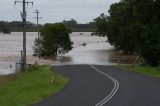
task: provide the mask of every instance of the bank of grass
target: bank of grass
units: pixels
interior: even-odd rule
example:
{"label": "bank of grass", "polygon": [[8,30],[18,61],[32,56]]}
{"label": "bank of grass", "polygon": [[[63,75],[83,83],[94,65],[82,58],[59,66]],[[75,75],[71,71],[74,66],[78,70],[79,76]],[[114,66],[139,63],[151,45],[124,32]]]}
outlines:
{"label": "bank of grass", "polygon": [[36,69],[30,69],[29,71],[22,74],[16,75],[8,78],[8,80],[5,79],[3,84],[1,80],[0,87],[0,106],[28,106],[38,102],[54,94],[55,94],[64,88],[67,84],[69,79],[68,78],[61,75],[60,74],[51,72],[51,67],[49,66],[40,66]]}
{"label": "bank of grass", "polygon": [[139,73],[147,75],[154,77],[160,78],[160,67],[154,67],[143,65],[126,65],[128,66],[124,65],[118,65],[118,67],[126,71],[130,71]]}

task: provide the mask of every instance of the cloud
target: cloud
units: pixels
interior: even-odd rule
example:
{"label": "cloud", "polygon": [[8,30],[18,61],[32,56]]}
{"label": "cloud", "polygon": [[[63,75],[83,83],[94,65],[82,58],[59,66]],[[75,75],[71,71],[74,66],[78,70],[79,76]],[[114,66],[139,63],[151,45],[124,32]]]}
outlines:
{"label": "cloud", "polygon": [[[41,21],[41,23],[52,22],[57,22],[61,21],[65,19],[69,19],[73,18],[77,20],[78,22],[83,23],[90,22],[100,14],[103,13],[107,13],[108,10],[111,4],[120,1],[118,0],[33,0],[34,2],[34,6],[32,9],[30,6],[27,8],[28,12],[28,20],[33,22],[37,22],[32,18],[36,15],[32,12],[37,9],[41,11],[40,15],[44,17],[43,18]],[[20,12],[22,8],[21,4],[17,4],[15,8],[13,5],[14,5],[14,0],[1,0],[0,3],[1,4],[0,9],[0,13],[4,15],[1,15],[0,20],[5,20],[9,21],[18,20],[16,19],[21,20],[19,11]],[[27,0],[30,1],[32,0]]]}

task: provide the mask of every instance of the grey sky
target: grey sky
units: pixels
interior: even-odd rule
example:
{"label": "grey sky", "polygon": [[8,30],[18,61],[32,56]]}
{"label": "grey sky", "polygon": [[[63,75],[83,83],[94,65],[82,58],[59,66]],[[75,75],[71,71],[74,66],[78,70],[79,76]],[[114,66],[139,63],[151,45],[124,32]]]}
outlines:
{"label": "grey sky", "polygon": [[[91,21],[102,13],[107,13],[108,10],[111,4],[120,1],[118,0],[29,0],[27,1],[32,1],[34,2],[33,9],[31,5],[27,7],[27,14],[28,12],[27,20],[32,22],[36,22],[37,21],[32,18],[35,17],[35,14],[33,13],[32,12],[37,9],[41,12],[40,15],[41,16],[44,18],[40,20],[41,22],[41,24],[49,22],[60,22],[63,20],[68,20],[72,18],[73,18],[79,22],[80,23],[86,23]],[[21,21],[20,13],[22,6],[21,4],[16,4],[18,5],[14,6],[14,0],[0,0],[0,11],[1,15],[0,17],[0,21],[4,20],[5,21],[12,21],[14,20]]]}

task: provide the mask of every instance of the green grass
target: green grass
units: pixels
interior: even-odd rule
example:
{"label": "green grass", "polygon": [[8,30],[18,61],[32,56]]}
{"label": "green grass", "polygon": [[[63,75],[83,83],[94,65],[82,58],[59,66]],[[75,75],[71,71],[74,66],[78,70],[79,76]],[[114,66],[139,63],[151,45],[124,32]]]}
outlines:
{"label": "green grass", "polygon": [[155,67],[140,65],[133,65],[125,66],[119,65],[118,67],[124,70],[129,71],[135,72],[147,75],[154,77],[160,78],[160,67]]}
{"label": "green grass", "polygon": [[[61,74],[54,73],[50,71],[50,66],[39,66],[37,69],[33,69],[29,71],[19,75],[15,77],[18,78],[13,80],[13,82],[11,79],[7,79],[10,81],[6,81],[5,79],[5,83],[1,83],[0,86],[0,106],[28,106],[38,102],[52,95],[57,93],[64,88],[67,84],[69,79],[66,77],[59,75]],[[54,82],[52,82],[53,77],[54,75]]]}

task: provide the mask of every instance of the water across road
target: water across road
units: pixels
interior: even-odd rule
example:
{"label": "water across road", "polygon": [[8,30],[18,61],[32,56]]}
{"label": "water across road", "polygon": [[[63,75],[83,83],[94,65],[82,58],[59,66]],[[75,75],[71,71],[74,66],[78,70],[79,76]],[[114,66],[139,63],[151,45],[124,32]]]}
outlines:
{"label": "water across road", "polygon": [[61,55],[57,56],[57,58],[55,64],[65,65],[68,64],[89,64],[104,65],[108,65],[115,64],[110,61],[109,60],[109,56],[112,52],[113,47],[108,44],[110,43],[104,42],[99,42],[101,43],[96,43],[85,45],[87,46],[82,46],[76,47],[71,51],[68,53],[64,55]]}
{"label": "water across road", "polygon": [[[57,65],[76,64],[97,64],[101,65],[112,64],[108,59],[108,57],[112,48],[109,43],[105,42],[107,41],[107,37],[103,37],[91,36],[91,32],[85,32],[83,33],[75,32],[70,35],[71,39],[74,43],[74,47],[73,50],[68,53],[64,55],[59,55],[55,58],[51,59],[42,59],[44,58],[38,59],[37,57],[33,57],[32,55],[33,53],[33,49],[34,41],[37,36],[37,33],[33,32],[28,32],[27,35],[27,63],[32,64],[34,64],[35,61],[38,61],[39,64],[48,64]],[[3,73],[2,68],[4,71],[4,64],[2,63],[5,63],[7,68],[7,70],[10,70],[10,65],[12,64],[6,64],[7,63],[14,63],[19,62],[21,54],[22,46],[22,33],[20,32],[12,32],[12,34],[8,34],[4,35],[5,34],[0,33],[0,64],[0,71],[1,73],[0,74],[4,74]],[[85,46],[81,46],[84,44],[86,44]],[[11,65],[14,66],[15,68],[15,65]]]}

